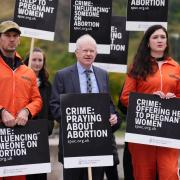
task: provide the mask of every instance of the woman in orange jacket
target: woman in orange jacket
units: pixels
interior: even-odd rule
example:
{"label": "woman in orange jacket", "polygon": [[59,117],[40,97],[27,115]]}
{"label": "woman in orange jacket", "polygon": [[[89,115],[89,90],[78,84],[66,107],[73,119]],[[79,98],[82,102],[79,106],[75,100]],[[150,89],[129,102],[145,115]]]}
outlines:
{"label": "woman in orange jacket", "polygon": [[[163,98],[169,98],[180,97],[180,67],[168,54],[169,47],[168,40],[168,35],[166,30],[163,26],[159,25],[154,25],[149,28],[145,33],[139,46],[132,65],[128,74],[126,78],[125,83],[120,100],[123,105],[128,106],[128,100],[130,92],[134,92],[151,94],[155,94]],[[135,180],[156,180],[156,172],[158,175],[158,180],[178,180],[178,149],[169,148],[140,144],[132,143],[128,143],[128,147],[130,151],[132,157],[133,169],[133,173]]]}

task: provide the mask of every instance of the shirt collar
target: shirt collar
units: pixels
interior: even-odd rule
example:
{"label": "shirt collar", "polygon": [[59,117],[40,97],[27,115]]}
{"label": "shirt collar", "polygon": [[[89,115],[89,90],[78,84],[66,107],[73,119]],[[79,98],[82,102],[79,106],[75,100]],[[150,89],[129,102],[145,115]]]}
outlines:
{"label": "shirt collar", "polygon": [[[78,62],[77,63],[78,72],[81,74],[83,74],[86,69]],[[89,69],[93,72],[93,70],[92,65]]]}

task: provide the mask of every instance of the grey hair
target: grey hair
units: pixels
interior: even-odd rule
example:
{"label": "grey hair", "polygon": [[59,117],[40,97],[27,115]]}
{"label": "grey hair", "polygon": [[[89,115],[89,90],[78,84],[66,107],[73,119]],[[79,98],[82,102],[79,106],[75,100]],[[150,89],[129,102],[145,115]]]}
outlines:
{"label": "grey hair", "polygon": [[92,36],[88,34],[85,34],[81,36],[77,39],[76,44],[76,49],[77,51],[80,47],[82,42],[85,41],[89,41],[93,43],[95,46],[97,50],[97,45],[96,41]]}

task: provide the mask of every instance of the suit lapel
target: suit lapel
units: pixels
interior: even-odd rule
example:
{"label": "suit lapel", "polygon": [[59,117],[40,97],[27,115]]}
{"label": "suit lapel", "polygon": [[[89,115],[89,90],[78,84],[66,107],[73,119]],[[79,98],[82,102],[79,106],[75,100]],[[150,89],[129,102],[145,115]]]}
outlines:
{"label": "suit lapel", "polygon": [[80,85],[78,72],[76,63],[75,65],[72,66],[71,73],[73,88],[74,86],[75,93],[80,93]]}
{"label": "suit lapel", "polygon": [[103,79],[102,73],[98,70],[97,69],[97,68],[93,66],[94,73],[97,81],[98,89],[99,87],[99,92],[102,92],[100,93],[104,92],[103,86],[104,85],[102,84],[106,82],[103,82]]}

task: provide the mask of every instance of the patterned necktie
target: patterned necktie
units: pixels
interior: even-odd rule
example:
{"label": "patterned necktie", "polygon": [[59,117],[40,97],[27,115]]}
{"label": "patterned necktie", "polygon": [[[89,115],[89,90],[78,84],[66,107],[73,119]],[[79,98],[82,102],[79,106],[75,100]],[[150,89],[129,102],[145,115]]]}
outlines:
{"label": "patterned necktie", "polygon": [[84,71],[86,75],[87,89],[87,93],[92,93],[92,84],[90,74],[92,71],[90,70],[86,70]]}

